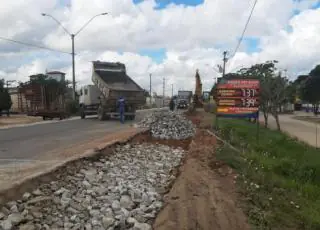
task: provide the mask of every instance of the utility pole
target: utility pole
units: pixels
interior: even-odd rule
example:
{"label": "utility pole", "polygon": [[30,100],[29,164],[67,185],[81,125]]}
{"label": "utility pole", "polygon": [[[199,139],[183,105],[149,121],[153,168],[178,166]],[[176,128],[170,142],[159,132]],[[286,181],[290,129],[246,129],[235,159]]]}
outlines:
{"label": "utility pole", "polygon": [[152,82],[151,81],[152,75],[151,72],[149,76],[150,78],[150,83],[149,87],[150,101],[150,107],[152,104],[152,95],[151,88]]}
{"label": "utility pole", "polygon": [[165,93],[165,78],[163,78],[163,107],[164,107]]}
{"label": "utility pole", "polygon": [[226,76],[225,75],[225,69],[226,63],[228,60],[226,56],[227,55],[227,51],[224,51],[223,54],[223,62],[222,77]]}
{"label": "utility pole", "polygon": [[76,100],[76,94],[75,79],[75,52],[74,41],[75,35],[73,34],[71,34],[72,46],[72,79],[73,95],[73,99]]}
{"label": "utility pole", "polygon": [[72,58],[72,78],[73,96],[74,101],[76,98],[76,92],[75,73],[75,53],[74,40],[77,35],[94,19],[99,16],[107,15],[109,13],[103,12],[105,13],[101,13],[94,16],[89,20],[75,33],[71,33],[63,26],[61,22],[51,15],[50,14],[42,13],[42,16],[49,17],[54,20],[57,24],[61,26],[67,34],[71,37],[72,45],[72,54],[71,52]]}
{"label": "utility pole", "polygon": [[172,99],[173,97],[173,84],[171,84],[172,90]]}

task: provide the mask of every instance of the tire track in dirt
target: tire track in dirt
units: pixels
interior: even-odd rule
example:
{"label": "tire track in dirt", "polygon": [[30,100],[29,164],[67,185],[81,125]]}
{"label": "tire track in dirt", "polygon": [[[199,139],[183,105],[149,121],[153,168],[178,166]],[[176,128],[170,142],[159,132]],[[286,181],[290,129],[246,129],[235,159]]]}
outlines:
{"label": "tire track in dirt", "polygon": [[195,139],[190,146],[189,152],[185,163],[180,170],[180,174],[172,187],[170,192],[165,196],[165,206],[156,218],[154,225],[154,230],[211,230],[215,229],[220,230],[245,230],[250,229],[245,215],[240,208],[237,207],[236,192],[234,181],[234,175],[231,169],[222,164],[218,167],[210,168],[216,162],[214,152],[215,139],[204,131],[198,131]]}

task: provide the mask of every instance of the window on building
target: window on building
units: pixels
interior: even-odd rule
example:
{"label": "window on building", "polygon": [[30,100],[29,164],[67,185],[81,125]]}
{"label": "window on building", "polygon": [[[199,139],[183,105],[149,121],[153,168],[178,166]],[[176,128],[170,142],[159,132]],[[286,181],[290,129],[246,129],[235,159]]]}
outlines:
{"label": "window on building", "polygon": [[84,94],[87,95],[88,93],[88,89],[84,89]]}

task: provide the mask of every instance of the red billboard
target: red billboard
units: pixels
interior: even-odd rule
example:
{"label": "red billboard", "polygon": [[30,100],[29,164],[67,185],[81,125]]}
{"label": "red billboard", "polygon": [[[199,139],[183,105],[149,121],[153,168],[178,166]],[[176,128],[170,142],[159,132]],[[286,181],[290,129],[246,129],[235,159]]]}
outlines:
{"label": "red billboard", "polygon": [[217,86],[217,97],[218,115],[221,116],[247,117],[253,117],[258,115],[259,107],[259,102],[260,84],[259,80],[251,79],[239,79],[227,80],[223,79]]}

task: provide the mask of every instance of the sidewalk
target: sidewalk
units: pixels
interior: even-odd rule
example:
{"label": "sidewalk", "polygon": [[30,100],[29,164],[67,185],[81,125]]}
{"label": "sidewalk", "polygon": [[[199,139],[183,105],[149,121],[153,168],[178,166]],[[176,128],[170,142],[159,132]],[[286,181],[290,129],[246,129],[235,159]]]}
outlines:
{"label": "sidewalk", "polygon": [[[295,137],[304,142],[315,147],[320,147],[320,123],[318,126],[317,124],[305,121],[297,120],[297,119],[292,118],[298,114],[293,115],[292,114],[288,115],[279,115],[281,130],[285,132],[289,135],[293,137]],[[269,116],[269,127],[273,129],[276,129],[276,123],[274,118],[270,115]],[[260,116],[261,121],[264,122],[264,120],[263,116]],[[303,113],[306,114],[308,113]]]}

